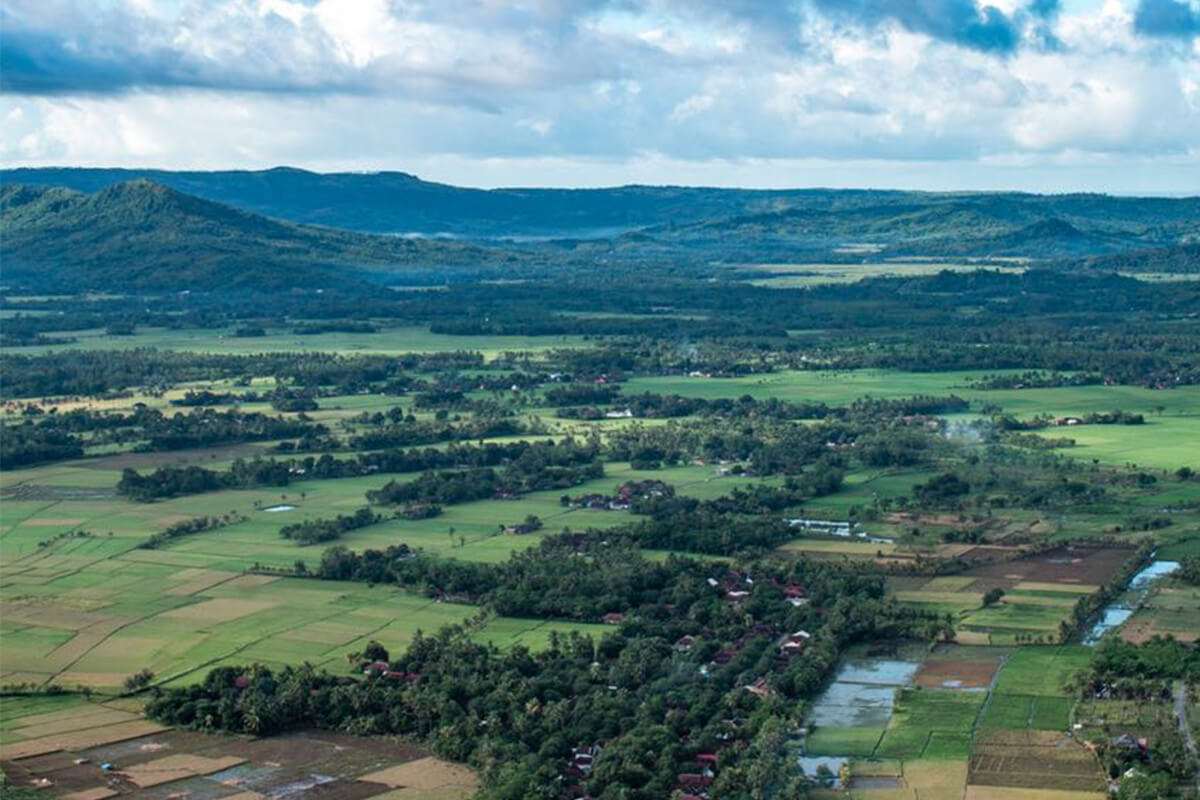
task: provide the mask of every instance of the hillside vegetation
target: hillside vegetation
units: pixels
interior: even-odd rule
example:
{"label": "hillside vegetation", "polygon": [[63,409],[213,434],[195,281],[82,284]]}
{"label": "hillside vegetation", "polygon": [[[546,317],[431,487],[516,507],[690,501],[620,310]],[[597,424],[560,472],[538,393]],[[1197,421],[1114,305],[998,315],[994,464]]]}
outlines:
{"label": "hillside vegetation", "polygon": [[40,285],[92,289],[132,288],[157,289],[317,288],[354,285],[369,280],[369,271],[479,264],[498,260],[494,252],[463,243],[374,236],[278,221],[190,195],[144,179],[111,185],[88,195],[68,188],[8,184],[0,192],[0,233],[4,241],[5,277]]}

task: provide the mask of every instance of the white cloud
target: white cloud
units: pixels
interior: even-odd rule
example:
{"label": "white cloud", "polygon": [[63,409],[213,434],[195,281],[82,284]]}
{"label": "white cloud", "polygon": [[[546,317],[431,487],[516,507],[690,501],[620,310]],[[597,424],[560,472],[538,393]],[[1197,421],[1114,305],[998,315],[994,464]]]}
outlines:
{"label": "white cloud", "polygon": [[[30,67],[20,92],[0,100],[5,127],[0,156],[8,164],[73,163],[201,167],[291,165],[458,169],[466,162],[491,165],[480,174],[517,175],[502,164],[540,164],[547,177],[571,174],[557,164],[579,163],[577,175],[632,174],[619,165],[637,165],[637,175],[658,175],[661,165],[695,164],[696,176],[822,176],[830,163],[869,164],[898,182],[924,173],[932,186],[948,174],[983,180],[1006,168],[1031,176],[1035,165],[1049,165],[1047,175],[1095,175],[1096,165],[1175,186],[1181,173],[1152,168],[1200,151],[1200,42],[1153,42],[1134,34],[1132,0],[1068,4],[1048,25],[1054,44],[1042,45],[1029,29],[1013,52],[998,55],[942,35],[909,13],[866,23],[813,10],[785,18],[776,3],[657,0],[537,0],[518,5],[492,0],[442,0],[437,4],[390,0],[186,0],[174,5],[131,0],[82,22],[71,18],[71,0],[10,0],[3,19],[27,32]],[[97,55],[128,46],[130,54],[106,62]],[[1007,9],[1016,20],[1023,5],[1013,0]],[[808,166],[773,171],[763,164]]]}

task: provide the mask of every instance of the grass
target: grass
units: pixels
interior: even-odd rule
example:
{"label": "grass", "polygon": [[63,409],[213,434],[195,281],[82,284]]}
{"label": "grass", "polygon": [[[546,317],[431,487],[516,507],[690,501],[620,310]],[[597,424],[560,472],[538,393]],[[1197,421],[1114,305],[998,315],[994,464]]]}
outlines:
{"label": "grass", "polygon": [[579,336],[513,336],[495,335],[459,336],[432,333],[426,327],[384,328],[375,333],[358,334],[336,333],[297,335],[285,330],[272,330],[264,337],[239,338],[232,336],[233,330],[141,328],[134,336],[109,336],[102,328],[48,335],[70,336],[78,340],[70,344],[23,348],[21,352],[36,353],[69,350],[97,351],[150,347],[166,350],[224,354],[250,354],[266,352],[327,352],[332,353],[393,355],[464,350],[481,352],[488,359],[510,351],[539,352],[554,348],[592,346],[590,342]]}
{"label": "grass", "polygon": [[969,753],[972,726],[985,699],[985,693],[934,689],[907,688],[899,692],[891,720],[875,752],[878,757],[904,759],[932,758],[954,760],[965,759]]}
{"label": "grass", "polygon": [[[737,265],[740,270],[772,273],[772,277],[751,279],[750,284],[772,288],[790,288],[853,283],[869,278],[884,277],[912,277],[932,275],[945,270],[957,272],[971,272],[981,269],[980,264],[930,261],[910,262],[898,262],[843,264],[753,264]],[[1009,272],[1021,272],[1024,268],[1014,267],[997,267],[989,265],[985,269]]]}
{"label": "grass", "polygon": [[1000,670],[995,687],[998,693],[1017,695],[1034,695],[1066,698],[1072,695],[1063,687],[1073,674],[1087,665],[1092,655],[1092,649],[1081,645],[1063,645],[1059,646],[1023,646],[1015,649]]}
{"label": "grass", "polygon": [[864,757],[872,755],[884,732],[883,727],[819,727],[805,738],[805,753],[811,756],[855,756]]}

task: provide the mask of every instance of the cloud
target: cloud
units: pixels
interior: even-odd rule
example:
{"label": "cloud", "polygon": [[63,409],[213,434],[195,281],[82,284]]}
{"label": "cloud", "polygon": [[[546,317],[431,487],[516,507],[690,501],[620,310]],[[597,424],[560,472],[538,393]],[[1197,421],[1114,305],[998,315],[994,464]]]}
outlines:
{"label": "cloud", "polygon": [[1200,36],[1200,9],[1195,8],[1185,0],[1140,0],[1134,17],[1134,30],[1144,35],[1154,37],[1174,37],[1188,39]]}
{"label": "cloud", "polygon": [[[1028,18],[1051,19],[1059,0],[1033,0],[1028,10],[1008,13],[978,0],[535,0],[520,4],[473,0],[445,0],[421,5],[393,0],[176,0],[157,3],[146,0],[9,0],[0,7],[0,25],[5,31],[0,91],[17,94],[115,93],[156,88],[205,88],[299,94],[405,92],[431,101],[485,104],[493,90],[571,85],[600,78],[619,79],[626,70],[718,60],[745,53],[749,42],[758,53],[786,56],[809,51],[821,44],[814,35],[823,17],[870,29],[895,23],[912,32],[981,52],[1010,54],[1020,46]],[[1175,0],[1146,0],[1173,5]]]}
{"label": "cloud", "polygon": [[1167,0],[1105,0],[1101,8],[1048,0],[643,0],[442,0],[426,3],[377,0],[7,0],[0,5],[3,29],[0,161],[16,164],[74,163],[204,167],[272,165],[418,168],[419,164],[474,163],[485,172],[523,163],[600,165],[690,163],[741,165],[810,160],[957,165],[1074,157],[1113,167],[1143,159],[1185,159],[1200,154],[1200,64],[1185,44],[1148,40],[1151,29],[1179,37],[1179,9],[1147,11],[1148,4],[1179,4]]}
{"label": "cloud", "polygon": [[1021,37],[1020,21],[991,5],[979,5],[973,0],[815,0],[816,7],[831,15],[854,20],[867,25],[875,25],[889,21],[897,22],[908,30],[984,52],[1011,53],[1017,48]]}

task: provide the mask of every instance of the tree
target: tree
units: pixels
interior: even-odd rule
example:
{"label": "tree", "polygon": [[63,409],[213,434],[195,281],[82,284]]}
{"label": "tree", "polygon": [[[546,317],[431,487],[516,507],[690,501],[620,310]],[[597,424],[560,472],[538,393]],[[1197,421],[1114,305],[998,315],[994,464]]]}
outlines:
{"label": "tree", "polygon": [[997,603],[1004,597],[1005,593],[1003,589],[997,587],[990,590],[984,594],[982,601],[984,607],[988,607]]}
{"label": "tree", "polygon": [[1180,566],[1176,574],[1183,581],[1192,585],[1200,585],[1200,553],[1190,555],[1183,557],[1180,561]]}
{"label": "tree", "polygon": [[124,684],[124,688],[130,692],[136,692],[148,687],[153,680],[155,674],[148,669],[144,669],[132,674],[125,679]]}
{"label": "tree", "polygon": [[375,640],[370,640],[364,648],[362,655],[365,660],[372,661],[381,661],[386,662],[390,661],[388,650],[379,642]]}

